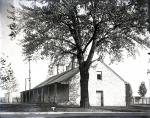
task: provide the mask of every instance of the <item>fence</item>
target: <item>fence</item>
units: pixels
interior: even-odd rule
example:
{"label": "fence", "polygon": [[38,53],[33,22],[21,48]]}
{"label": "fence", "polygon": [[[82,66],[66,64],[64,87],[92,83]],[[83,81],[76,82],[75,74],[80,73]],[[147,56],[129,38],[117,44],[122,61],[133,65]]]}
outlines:
{"label": "fence", "polygon": [[132,99],[132,104],[150,104],[150,97],[135,97],[133,98]]}

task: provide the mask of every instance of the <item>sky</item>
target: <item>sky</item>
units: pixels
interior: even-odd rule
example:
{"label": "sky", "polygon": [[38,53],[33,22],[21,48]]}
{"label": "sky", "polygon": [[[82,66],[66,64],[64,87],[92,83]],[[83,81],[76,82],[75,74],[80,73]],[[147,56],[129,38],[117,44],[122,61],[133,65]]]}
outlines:
{"label": "sky", "polygon": [[[7,4],[5,0],[0,0],[1,1],[0,4],[1,11],[0,12],[0,53],[3,53],[8,56],[13,68],[15,75],[16,79],[18,80],[19,86],[19,91],[21,91],[25,90],[25,85],[24,87],[25,79],[26,78],[30,77],[29,76],[28,71],[29,66],[27,61],[24,61],[25,57],[22,54],[22,50],[18,40],[11,40],[9,36],[10,31],[8,27],[10,20],[8,20],[7,15],[6,9],[8,8],[8,2]],[[32,81],[31,87],[33,87],[40,83],[42,81],[47,78],[48,66],[48,61],[42,60],[38,61],[31,61],[31,83]],[[0,92],[0,96],[4,96],[2,90]],[[11,2],[12,4],[12,0],[8,0]],[[28,85],[28,83],[26,84]],[[28,88],[28,86],[26,87]]]}
{"label": "sky", "polygon": [[[6,0],[0,0],[0,53],[4,53],[8,56],[11,63],[12,63],[13,71],[14,69],[16,79],[18,80],[19,86],[18,92],[25,90],[25,78],[28,78],[28,62],[23,60],[25,58],[22,54],[22,50],[20,45],[19,44],[18,40],[11,40],[9,36],[8,36],[10,32],[8,26],[8,25],[10,22],[11,21],[7,19],[7,14],[6,9],[8,8],[8,4],[6,2]],[[150,82],[149,84],[150,77],[150,73],[148,76],[147,71],[147,69],[150,69],[150,63],[148,63],[150,58],[150,56],[146,53],[150,52],[150,50],[140,49],[140,54],[137,54],[136,59],[135,59],[131,57],[125,58],[122,62],[118,63],[115,63],[109,66],[115,71],[126,81],[130,83],[134,93],[132,94],[137,96],[138,94],[137,92],[140,84],[143,80],[146,84],[146,86],[148,90],[147,95],[148,96],[150,96],[150,90],[149,92],[150,86]],[[47,79],[48,73],[47,75],[48,69],[48,60],[41,60],[37,61],[31,61],[31,88],[35,86],[46,79]],[[0,90],[0,97],[3,96],[4,96],[4,91]],[[11,4],[13,0],[8,0],[7,2],[11,2]],[[16,2],[18,0],[15,0],[15,4]],[[108,62],[104,62],[107,64],[108,64]]]}

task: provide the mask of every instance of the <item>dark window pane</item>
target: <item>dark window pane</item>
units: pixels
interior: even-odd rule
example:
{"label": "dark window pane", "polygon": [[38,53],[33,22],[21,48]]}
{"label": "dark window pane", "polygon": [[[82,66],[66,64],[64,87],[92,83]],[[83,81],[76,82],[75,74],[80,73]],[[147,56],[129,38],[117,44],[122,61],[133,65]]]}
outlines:
{"label": "dark window pane", "polygon": [[101,74],[97,74],[97,79],[103,80],[102,79],[102,75]]}

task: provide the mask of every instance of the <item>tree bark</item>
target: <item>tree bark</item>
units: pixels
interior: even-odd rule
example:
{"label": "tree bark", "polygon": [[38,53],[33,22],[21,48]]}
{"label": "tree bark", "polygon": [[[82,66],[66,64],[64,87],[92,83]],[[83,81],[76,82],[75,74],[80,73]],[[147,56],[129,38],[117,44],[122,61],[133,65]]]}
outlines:
{"label": "tree bark", "polygon": [[89,101],[88,85],[89,77],[89,71],[88,73],[89,67],[88,68],[85,62],[83,62],[83,63],[80,67],[79,65],[80,73],[80,78],[81,76],[80,81],[80,92],[81,90],[80,94],[81,92],[80,106],[80,107],[87,108],[90,106]]}

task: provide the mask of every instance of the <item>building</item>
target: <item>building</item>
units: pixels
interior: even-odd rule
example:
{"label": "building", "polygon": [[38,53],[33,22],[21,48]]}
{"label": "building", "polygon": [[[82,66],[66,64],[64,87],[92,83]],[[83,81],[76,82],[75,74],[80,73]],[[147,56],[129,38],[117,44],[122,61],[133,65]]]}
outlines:
{"label": "building", "polygon": [[[79,105],[80,103],[80,79],[79,68],[76,68],[69,70],[56,75],[49,78],[35,87],[33,89],[21,92],[21,101],[25,103],[49,103],[66,104],[70,104]],[[92,64],[92,66],[89,71],[89,101],[91,106],[126,106],[126,86],[127,82],[122,79],[117,73],[112,70],[109,66],[102,62],[96,62]]]}

